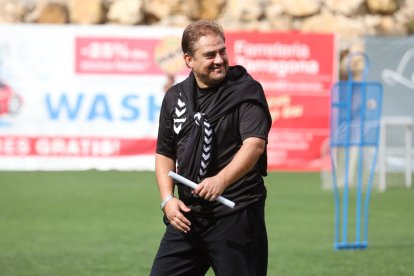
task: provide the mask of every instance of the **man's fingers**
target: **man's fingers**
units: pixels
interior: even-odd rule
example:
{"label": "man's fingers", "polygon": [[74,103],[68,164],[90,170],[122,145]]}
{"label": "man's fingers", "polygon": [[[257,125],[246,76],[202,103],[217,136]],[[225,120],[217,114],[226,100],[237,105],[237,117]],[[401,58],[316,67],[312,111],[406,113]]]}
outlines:
{"label": "man's fingers", "polygon": [[207,187],[206,186],[202,186],[202,188],[198,191],[195,192],[196,194],[202,198],[207,199],[211,196],[209,191]]}
{"label": "man's fingers", "polygon": [[212,183],[206,182],[202,181],[204,182],[199,183],[196,189],[193,190],[193,194],[198,196],[204,199],[209,201],[213,201],[216,200],[219,195],[215,190],[217,190],[213,187]]}
{"label": "man's fingers", "polygon": [[184,216],[180,217],[176,216],[178,217],[173,218],[170,222],[176,229],[182,232],[188,233],[186,232],[190,231],[190,224],[191,224]]}
{"label": "man's fingers", "polygon": [[196,188],[196,189],[193,190],[193,193],[196,195],[200,196],[200,193],[202,193],[204,189],[204,185],[201,183],[199,183]]}
{"label": "man's fingers", "polygon": [[213,201],[217,199],[218,195],[217,193],[205,190],[204,190],[198,195],[201,197],[205,199],[206,200]]}
{"label": "man's fingers", "polygon": [[184,203],[180,201],[179,204],[180,209],[185,212],[187,212],[191,211],[191,209],[187,207]]}
{"label": "man's fingers", "polygon": [[179,216],[181,217],[177,217],[178,221],[188,226],[192,224],[191,223],[186,217],[183,216]]}
{"label": "man's fingers", "polygon": [[191,222],[184,216],[182,212],[186,212],[186,213],[191,211],[191,209],[186,206],[182,201],[175,198],[170,201],[170,202],[174,202],[175,204],[166,205],[165,212],[167,218],[173,227],[177,229],[178,231],[187,233],[190,229]]}

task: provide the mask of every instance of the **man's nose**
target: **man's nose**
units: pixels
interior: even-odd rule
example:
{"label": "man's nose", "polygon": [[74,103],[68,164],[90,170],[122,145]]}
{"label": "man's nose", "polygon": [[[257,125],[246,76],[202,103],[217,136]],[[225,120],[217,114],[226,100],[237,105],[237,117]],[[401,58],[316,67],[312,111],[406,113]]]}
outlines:
{"label": "man's nose", "polygon": [[220,53],[217,53],[214,59],[214,63],[219,64],[223,63],[223,59]]}

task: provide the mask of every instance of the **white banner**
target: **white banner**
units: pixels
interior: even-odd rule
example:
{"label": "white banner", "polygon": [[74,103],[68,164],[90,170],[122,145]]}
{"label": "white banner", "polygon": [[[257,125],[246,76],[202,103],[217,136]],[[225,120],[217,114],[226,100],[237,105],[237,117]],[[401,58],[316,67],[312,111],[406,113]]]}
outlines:
{"label": "white banner", "polygon": [[414,118],[414,110],[413,106],[414,100],[414,37],[365,37],[366,50],[370,63],[368,74],[368,80],[380,81],[384,88],[383,111],[383,116],[408,116]]}
{"label": "white banner", "polygon": [[180,45],[181,29],[149,27],[95,26],[0,25],[0,170],[66,170],[89,169],[121,169],[152,170],[154,166],[154,157],[159,111],[164,93],[164,87],[172,77],[176,82],[187,76],[188,72],[182,60]]}

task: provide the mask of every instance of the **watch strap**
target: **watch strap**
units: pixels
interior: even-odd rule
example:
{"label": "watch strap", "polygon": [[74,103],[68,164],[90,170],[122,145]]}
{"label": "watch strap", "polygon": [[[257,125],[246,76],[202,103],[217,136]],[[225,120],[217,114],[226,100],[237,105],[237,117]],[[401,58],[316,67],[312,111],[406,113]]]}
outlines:
{"label": "watch strap", "polygon": [[160,209],[163,211],[165,206],[169,200],[170,200],[175,197],[174,194],[171,194],[169,195],[162,201],[160,205]]}

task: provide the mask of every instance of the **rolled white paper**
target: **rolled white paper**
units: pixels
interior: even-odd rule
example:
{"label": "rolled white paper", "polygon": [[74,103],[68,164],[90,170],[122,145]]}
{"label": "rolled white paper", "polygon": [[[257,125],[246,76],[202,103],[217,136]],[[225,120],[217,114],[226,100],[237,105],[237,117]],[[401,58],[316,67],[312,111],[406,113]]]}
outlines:
{"label": "rolled white paper", "polygon": [[[168,176],[169,176],[183,184],[193,189],[197,188],[197,184],[186,178],[174,172],[170,171],[168,174]],[[231,208],[234,208],[235,204],[235,203],[221,196],[220,196],[215,200]]]}

